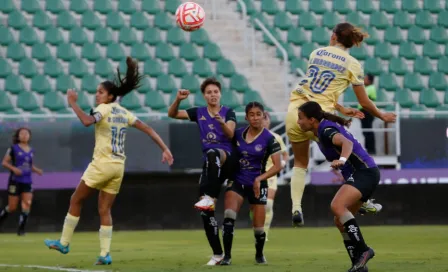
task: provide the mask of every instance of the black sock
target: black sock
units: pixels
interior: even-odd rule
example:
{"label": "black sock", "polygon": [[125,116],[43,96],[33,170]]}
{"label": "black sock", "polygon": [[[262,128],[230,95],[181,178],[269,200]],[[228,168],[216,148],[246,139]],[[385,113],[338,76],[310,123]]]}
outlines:
{"label": "black sock", "polygon": [[223,240],[225,256],[229,258],[231,258],[231,253],[233,240],[234,230],[234,226],[235,220],[230,218],[225,218],[223,224]]}
{"label": "black sock", "polygon": [[8,210],[7,212],[7,207],[4,207],[4,208],[0,210],[0,222],[7,218],[9,214]]}
{"label": "black sock", "polygon": [[221,185],[219,181],[220,171],[221,171],[220,164],[220,154],[212,150],[207,152],[206,161],[206,172],[205,170],[206,177],[201,179],[200,190],[201,195],[205,194],[213,198],[217,198],[221,189]]}
{"label": "black sock", "polygon": [[219,234],[219,230],[217,222],[215,218],[215,216],[214,211],[203,211],[202,210],[201,215],[203,221],[204,227],[205,232],[211,248],[212,248],[214,256],[215,255],[222,255],[223,251],[222,250]]}
{"label": "black sock", "polygon": [[19,223],[19,227],[18,231],[19,233],[23,233],[25,231],[25,227],[28,219],[29,212],[22,212],[20,215]]}
{"label": "black sock", "polygon": [[263,251],[266,238],[266,233],[264,232],[262,233],[255,233],[255,243],[256,253],[256,257],[260,257],[263,256]]}
{"label": "black sock", "polygon": [[356,251],[355,244],[356,243],[353,243],[346,232],[342,233],[344,245],[346,249],[350,259],[352,263],[352,265],[357,261],[358,255]]}
{"label": "black sock", "polygon": [[351,241],[355,246],[356,252],[362,253],[363,252],[368,250],[368,248],[363,238],[360,228],[355,219],[356,218],[352,218],[350,219],[344,223],[344,229],[345,231],[348,235]]}

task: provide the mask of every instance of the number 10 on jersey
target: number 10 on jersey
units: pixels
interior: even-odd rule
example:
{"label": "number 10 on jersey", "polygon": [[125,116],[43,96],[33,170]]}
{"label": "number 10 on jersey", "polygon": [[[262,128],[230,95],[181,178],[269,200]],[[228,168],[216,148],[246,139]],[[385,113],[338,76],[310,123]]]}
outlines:
{"label": "number 10 on jersey", "polygon": [[111,127],[111,131],[112,137],[111,136],[112,153],[124,153],[124,140],[126,132],[126,128],[121,128],[119,131],[117,127]]}
{"label": "number 10 on jersey", "polygon": [[311,65],[308,70],[308,77],[312,78],[312,80],[310,84],[310,88],[312,92],[319,94],[324,92],[325,91],[336,76],[333,72],[327,70],[321,71],[320,70],[317,66],[313,65]]}

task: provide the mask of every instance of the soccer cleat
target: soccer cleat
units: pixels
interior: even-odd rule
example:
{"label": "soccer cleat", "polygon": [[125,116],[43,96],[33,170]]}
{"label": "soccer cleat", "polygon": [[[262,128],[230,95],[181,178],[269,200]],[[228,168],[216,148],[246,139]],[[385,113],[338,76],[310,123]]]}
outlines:
{"label": "soccer cleat", "polygon": [[224,256],[224,257],[221,262],[220,265],[231,265],[231,258],[229,257]]}
{"label": "soccer cleat", "polygon": [[214,199],[207,195],[206,194],[203,198],[194,205],[195,208],[202,211],[214,211],[215,209],[215,204]]}
{"label": "soccer cleat", "polygon": [[295,211],[294,212],[292,216],[292,223],[294,227],[299,227],[304,226],[304,224],[303,215],[297,210]]}
{"label": "soccer cleat", "polygon": [[256,257],[255,259],[257,264],[267,264],[267,261],[265,257],[264,256],[264,255],[260,256],[256,256]]}
{"label": "soccer cleat", "polygon": [[361,215],[365,215],[367,213],[377,214],[378,213],[382,210],[382,205],[378,203],[374,203],[374,199],[369,199],[368,201],[363,203],[362,207],[360,208],[359,212]]}
{"label": "soccer cleat", "polygon": [[209,266],[221,265],[220,264],[223,259],[223,256],[221,255],[213,255],[209,261],[206,265]]}
{"label": "soccer cleat", "polygon": [[100,256],[94,265],[111,265],[112,263],[112,259],[109,253],[106,253],[108,254],[104,257]]}
{"label": "soccer cleat", "polygon": [[47,247],[49,247],[49,249],[53,249],[58,251],[63,254],[67,254],[69,251],[69,245],[65,246],[63,246],[60,242],[60,240],[54,240],[46,239],[44,242]]}
{"label": "soccer cleat", "polygon": [[348,272],[361,272],[366,271],[366,266],[367,262],[375,256],[375,253],[373,249],[372,248],[368,248],[368,250],[362,253],[358,260],[352,267]]}
{"label": "soccer cleat", "polygon": [[21,227],[20,226],[17,232],[17,235],[20,236],[24,236],[25,234],[25,230],[23,226],[23,228]]}

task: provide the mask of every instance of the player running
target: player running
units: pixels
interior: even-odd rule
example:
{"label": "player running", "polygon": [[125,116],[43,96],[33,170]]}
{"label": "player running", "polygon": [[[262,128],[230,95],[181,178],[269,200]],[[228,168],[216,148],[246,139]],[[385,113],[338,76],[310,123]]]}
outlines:
{"label": "player running", "polygon": [[99,190],[98,207],[101,225],[99,230],[100,246],[101,252],[95,265],[107,265],[112,263],[110,248],[112,236],[112,225],[111,208],[118,193],[122,182],[124,172],[125,154],[124,147],[126,131],[129,126],[134,127],[147,134],[162,149],[162,162],[167,162],[170,166],[173,161],[171,152],[156,132],[150,127],[139,120],[130,112],[116,102],[117,97],[122,97],[138,87],[142,77],[138,70],[138,64],[128,57],[126,61],[127,67],[126,76],[122,79],[118,68],[115,82],[105,81],[98,85],[96,95],[96,109],[89,115],[83,112],[77,103],[77,93],[73,90],[68,90],[67,95],[68,102],[84,126],[95,125],[95,145],[92,161],[84,173],[78,186],[70,199],[70,206],[64,222],[62,233],[60,240],[45,240],[45,245],[64,254],[68,253],[73,234],[79,220],[83,203],[94,191]]}
{"label": "player running", "polygon": [[314,101],[320,104],[324,111],[329,112],[339,111],[346,116],[359,117],[361,113],[356,109],[340,107],[337,103],[339,97],[347,88],[351,84],[359,102],[362,108],[385,122],[394,122],[396,118],[395,114],[381,112],[367,96],[364,86],[364,73],[361,64],[349,54],[348,49],[354,46],[360,46],[362,42],[368,35],[349,23],[339,23],[333,30],[329,46],[314,50],[309,57],[308,68],[305,78],[300,81],[295,89],[291,92],[290,101],[286,118],[286,131],[292,146],[294,157],[294,166],[291,180],[292,216],[293,225],[300,226],[304,223],[301,203],[305,185],[305,180],[309,159],[309,150],[310,142],[314,137],[313,133],[302,131],[297,123],[299,106],[308,101]]}
{"label": "player running", "polygon": [[25,234],[25,228],[29,215],[33,197],[32,180],[32,172],[42,175],[43,171],[33,164],[34,150],[29,144],[31,137],[31,131],[27,128],[20,128],[13,134],[13,144],[7,151],[2,162],[2,166],[10,170],[10,174],[8,184],[8,204],[4,208],[0,210],[0,224],[7,218],[9,214],[17,210],[20,198],[21,200],[21,211],[17,233],[20,237]]}
{"label": "player running", "polygon": [[380,180],[380,171],[372,158],[361,145],[344,127],[348,125],[351,121],[323,111],[322,107],[316,102],[307,102],[299,107],[298,119],[298,123],[303,132],[310,132],[319,139],[318,145],[321,151],[330,162],[333,169],[340,169],[346,183],[339,189],[332,201],[331,205],[331,209],[335,217],[335,223],[342,235],[346,249],[352,262],[352,267],[348,272],[363,271],[367,271],[367,262],[376,255],[373,250],[366,245],[359,226],[355,219],[354,215],[358,212],[363,203],[373,194]]}
{"label": "player running", "polygon": [[[272,133],[263,126],[264,113],[264,109],[263,105],[257,102],[250,102],[246,107],[245,111],[249,126],[241,128],[236,130],[233,141],[236,146],[239,163],[239,168],[233,180],[229,180],[225,196],[225,206],[223,226],[223,239],[225,255],[220,265],[231,265],[231,253],[234,231],[234,226],[236,218],[245,198],[247,198],[253,212],[253,227],[254,231],[256,252],[255,259],[258,264],[263,264],[267,263],[263,251],[266,235],[264,228],[266,211],[265,206],[267,202],[268,192],[268,184],[267,180],[279,173],[282,168],[280,155],[281,147]],[[268,171],[266,165],[269,157],[272,157],[273,165]]]}
{"label": "player running", "polygon": [[168,116],[177,119],[189,120],[192,122],[196,122],[199,128],[204,161],[203,168],[200,180],[199,192],[200,200],[193,206],[201,211],[201,216],[203,220],[204,228],[209,244],[213,251],[213,255],[207,265],[217,265],[221,262],[223,253],[219,236],[219,231],[217,221],[215,217],[215,204],[219,195],[221,187],[224,181],[231,176],[233,170],[234,160],[232,157],[232,139],[234,135],[236,124],[236,116],[233,110],[220,104],[221,94],[221,86],[220,82],[213,78],[207,78],[201,85],[201,91],[204,98],[207,103],[207,107],[195,107],[185,110],[179,110],[179,106],[182,100],[187,99],[190,93],[188,90],[179,90],[175,100],[168,110]]}

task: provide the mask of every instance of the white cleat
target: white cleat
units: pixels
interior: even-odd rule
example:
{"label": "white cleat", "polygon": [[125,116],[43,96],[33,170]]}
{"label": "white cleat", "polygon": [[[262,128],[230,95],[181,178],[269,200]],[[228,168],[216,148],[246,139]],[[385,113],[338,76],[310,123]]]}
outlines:
{"label": "white cleat", "polygon": [[223,260],[223,256],[221,255],[213,255],[210,260],[206,265],[209,266],[213,266],[220,265],[221,261]]}
{"label": "white cleat", "polygon": [[215,209],[215,204],[214,199],[207,195],[206,194],[203,198],[194,205],[195,208],[202,211],[214,211]]}
{"label": "white cleat", "polygon": [[370,213],[375,214],[379,213],[382,209],[382,205],[378,203],[373,203],[374,199],[369,199],[367,202],[363,203],[362,207],[360,209],[360,213],[363,214]]}

